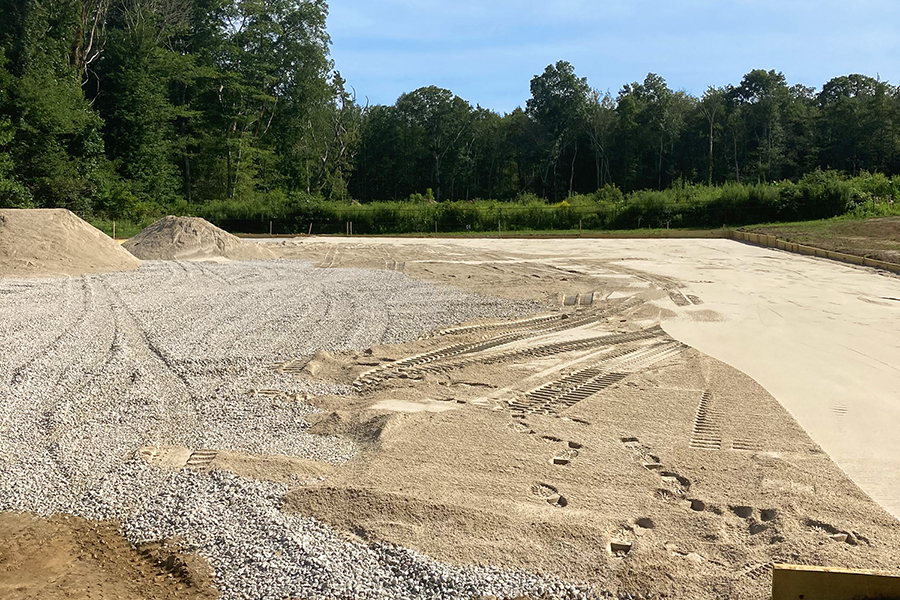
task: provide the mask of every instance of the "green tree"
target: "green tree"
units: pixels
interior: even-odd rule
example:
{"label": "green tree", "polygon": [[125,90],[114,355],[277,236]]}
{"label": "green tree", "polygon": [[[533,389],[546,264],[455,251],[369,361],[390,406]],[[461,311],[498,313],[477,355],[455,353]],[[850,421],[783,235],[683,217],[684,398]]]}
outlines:
{"label": "green tree", "polygon": [[596,189],[600,189],[605,184],[611,181],[610,166],[609,168],[611,144],[615,133],[616,122],[615,103],[609,93],[603,94],[596,90],[592,90],[588,101],[585,106],[584,122],[585,128],[595,159]]}
{"label": "green tree", "polygon": [[555,198],[557,193],[557,169],[562,155],[570,144],[574,144],[574,149],[569,178],[568,193],[572,194],[575,171],[574,167],[577,156],[577,137],[584,130],[583,121],[591,91],[586,78],[578,78],[575,74],[573,65],[565,61],[559,61],[554,65],[548,65],[543,74],[533,77],[530,84],[531,96],[526,103],[526,113],[543,129],[547,142],[545,176],[552,169],[552,180],[551,187]]}
{"label": "green tree", "polygon": [[432,168],[432,179],[437,200],[443,199],[443,164],[446,158],[461,147],[460,142],[464,134],[471,126],[471,106],[449,90],[432,86],[421,88],[401,96],[395,104],[397,114],[407,128],[410,135],[419,140],[430,156]]}
{"label": "green tree", "polygon": [[717,130],[721,128],[721,122],[724,117],[726,96],[726,91],[722,88],[718,88],[710,86],[698,103],[698,107],[704,118],[708,126],[707,185],[712,185],[714,173],[714,141],[716,137]]}
{"label": "green tree", "polygon": [[790,100],[790,93],[783,74],[775,71],[754,70],[744,76],[739,87],[729,86],[728,91],[729,100],[742,108],[741,113],[747,137],[753,143],[749,149],[748,164],[758,181],[768,181],[781,178],[785,146],[785,134],[782,119],[785,109]]}
{"label": "green tree", "polygon": [[[104,121],[103,130],[107,157],[112,160],[119,175],[128,182],[135,197],[146,203],[169,204],[180,196],[183,186],[178,163],[181,148],[176,138],[175,124],[177,119],[186,114],[174,105],[171,98],[172,81],[184,79],[184,71],[192,68],[192,61],[169,47],[172,38],[188,28],[190,14],[185,10],[177,10],[181,5],[162,4],[157,0],[124,0],[113,5],[109,12],[104,53],[95,67],[99,82],[94,103]],[[107,207],[107,212],[133,211],[136,207]]]}
{"label": "green tree", "polygon": [[[79,29],[84,20],[83,5],[77,2],[50,3],[45,0],[0,0],[0,12],[5,20],[0,32],[0,53],[4,58],[4,91],[0,113],[8,119],[13,134],[6,146],[19,181],[26,187],[38,206],[69,208],[83,214],[90,212],[110,182],[111,174],[104,159],[101,121],[85,98],[82,89],[82,69],[88,58],[82,58],[79,64],[73,64],[72,49],[79,46]],[[95,56],[82,49],[82,57]]]}

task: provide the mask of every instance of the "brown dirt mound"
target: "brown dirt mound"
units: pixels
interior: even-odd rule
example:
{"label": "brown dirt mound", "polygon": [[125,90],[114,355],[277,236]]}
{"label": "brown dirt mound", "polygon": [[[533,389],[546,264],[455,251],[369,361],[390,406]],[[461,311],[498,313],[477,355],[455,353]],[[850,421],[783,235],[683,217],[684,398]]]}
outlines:
{"label": "brown dirt mound", "polygon": [[204,260],[219,259],[240,260],[271,259],[277,256],[269,250],[255,243],[242,240],[199,217],[183,217],[167,216],[148,226],[136,236],[123,244],[124,248],[140,259],[147,260]]}
{"label": "brown dirt mound", "polygon": [[131,270],[140,267],[140,261],[121,248],[119,244],[66,209],[0,209],[0,277],[27,277],[69,275],[76,276],[88,273]]}
{"label": "brown dirt mound", "polygon": [[2,512],[0,516],[0,597],[10,600],[72,598],[86,600],[97,598],[116,598],[124,600],[142,600],[148,598],[167,600],[211,600],[219,596],[212,586],[211,571],[206,561],[195,555],[182,553],[176,540],[134,547],[118,533],[116,524],[112,522],[93,522],[73,517],[58,515],[46,519],[20,513]]}

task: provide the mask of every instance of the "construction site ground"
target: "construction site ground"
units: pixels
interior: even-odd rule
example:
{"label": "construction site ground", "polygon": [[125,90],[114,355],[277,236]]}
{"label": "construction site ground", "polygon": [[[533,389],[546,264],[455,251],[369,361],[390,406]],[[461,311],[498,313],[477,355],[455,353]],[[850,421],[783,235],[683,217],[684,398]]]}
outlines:
{"label": "construction site ground", "polygon": [[[315,517],[349,538],[366,543],[388,541],[451,564],[485,564],[532,571],[648,597],[699,598],[767,598],[772,564],[780,562],[900,571],[900,435],[900,277],[727,240],[574,240],[298,238],[258,241],[285,259],[311,261],[320,269],[373,268],[483,295],[539,303],[537,310],[510,319],[470,321],[430,332],[419,340],[350,351],[284,355],[270,365],[274,375],[352,387],[354,393],[305,397],[320,411],[306,416],[311,434],[345,436],[359,448],[351,460],[339,465],[224,449],[200,470],[221,469],[249,478],[290,483],[282,511]],[[176,542],[133,548],[118,535],[115,524],[55,516],[47,520],[8,512],[0,515],[0,597],[210,598],[214,581],[200,557],[180,552]],[[191,467],[189,448],[137,448],[149,463],[166,468]],[[222,263],[203,265],[212,274]]]}

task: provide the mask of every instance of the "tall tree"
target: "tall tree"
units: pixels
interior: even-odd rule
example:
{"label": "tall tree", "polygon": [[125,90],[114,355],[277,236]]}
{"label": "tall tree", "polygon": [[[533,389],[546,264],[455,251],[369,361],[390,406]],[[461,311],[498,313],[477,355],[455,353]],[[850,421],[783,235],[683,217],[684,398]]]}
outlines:
{"label": "tall tree", "polygon": [[86,100],[82,91],[82,71],[80,65],[73,64],[72,49],[78,45],[80,24],[82,20],[82,4],[71,1],[57,4],[39,0],[0,0],[0,9],[4,22],[0,30],[0,53],[5,59],[3,67],[6,87],[0,112],[8,118],[14,134],[7,147],[20,182],[27,187],[37,205],[65,207],[83,213],[90,212],[100,197],[108,191],[109,173],[103,154],[103,139],[100,131],[101,121]]}
{"label": "tall tree", "polygon": [[585,106],[584,122],[586,131],[595,159],[596,189],[600,189],[604,183],[611,181],[609,162],[610,158],[609,154],[616,124],[615,102],[609,93],[602,94],[597,90],[592,90],[588,101]]}
{"label": "tall tree", "polygon": [[785,136],[782,119],[786,106],[790,100],[790,93],[783,74],[775,71],[754,70],[744,76],[739,87],[729,86],[728,91],[729,100],[743,108],[744,125],[750,139],[753,143],[749,150],[752,169],[758,180],[765,181],[776,179],[782,176],[781,166],[784,158]]}
{"label": "tall tree", "polygon": [[397,100],[395,107],[398,115],[411,134],[420,138],[427,149],[432,162],[432,176],[435,188],[436,199],[441,200],[443,196],[443,168],[445,159],[453,152],[460,148],[460,140],[471,125],[471,106],[466,102],[448,90],[432,86],[428,86],[403,95]]}
{"label": "tall tree", "polygon": [[547,167],[545,172],[552,168],[552,189],[555,197],[557,191],[556,184],[557,167],[561,156],[569,144],[574,144],[574,150],[568,188],[568,192],[571,196],[574,178],[574,164],[577,157],[577,136],[583,130],[582,121],[591,91],[586,78],[577,77],[571,64],[565,61],[559,61],[554,65],[548,65],[543,74],[533,77],[530,84],[531,98],[526,101],[526,112],[544,131],[547,138]]}
{"label": "tall tree", "polygon": [[726,93],[724,89],[710,86],[705,93],[698,104],[698,107],[706,121],[708,125],[708,153],[707,164],[707,184],[712,186],[714,170],[714,142],[716,130],[720,125],[720,121],[724,116],[724,106],[726,98]]}

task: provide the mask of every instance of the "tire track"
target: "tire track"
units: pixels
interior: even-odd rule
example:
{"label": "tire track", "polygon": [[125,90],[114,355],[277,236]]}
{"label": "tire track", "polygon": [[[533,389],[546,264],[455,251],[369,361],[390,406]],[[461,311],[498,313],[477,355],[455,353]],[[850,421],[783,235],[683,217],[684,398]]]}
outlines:
{"label": "tire track", "polygon": [[676,355],[688,347],[678,342],[670,342],[618,353],[608,357],[597,363],[527,392],[524,401],[511,401],[506,404],[515,411],[527,413],[556,414],[602,391],[608,387],[622,380],[635,371]]}
{"label": "tire track", "polygon": [[487,337],[475,342],[463,342],[444,347],[425,353],[409,357],[378,367],[360,375],[353,384],[358,390],[378,383],[394,376],[401,372],[410,373],[429,363],[436,363],[462,355],[479,353],[499,346],[526,339],[575,328],[596,322],[596,316],[585,317],[569,319],[563,322],[547,326],[540,322],[531,327],[527,327],[520,331],[507,332],[493,337]]}
{"label": "tire track", "polygon": [[532,358],[541,358],[572,351],[589,350],[607,346],[629,343],[666,335],[660,328],[655,326],[648,329],[622,334],[612,334],[569,341],[541,345],[492,354],[480,357],[472,357],[449,363],[441,363],[435,366],[427,366],[420,370],[424,372],[445,371],[474,364],[492,364],[515,361]]}
{"label": "tire track", "polygon": [[720,422],[722,413],[712,408],[712,394],[708,391],[703,391],[693,423],[689,446],[695,449],[718,450],[722,449],[722,435]]}
{"label": "tire track", "polygon": [[22,383],[26,375],[27,370],[39,360],[63,343],[64,339],[83,324],[89,313],[89,309],[93,301],[93,291],[90,287],[86,278],[81,277],[81,298],[80,309],[73,322],[67,326],[53,339],[49,343],[34,350],[31,356],[18,366],[13,369],[9,381],[10,387],[15,387]]}

